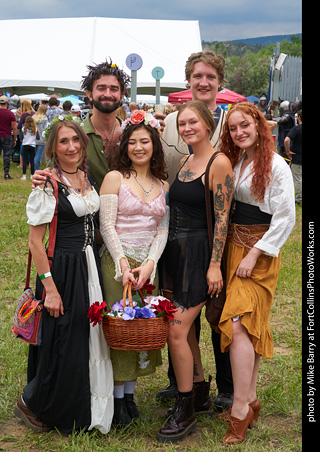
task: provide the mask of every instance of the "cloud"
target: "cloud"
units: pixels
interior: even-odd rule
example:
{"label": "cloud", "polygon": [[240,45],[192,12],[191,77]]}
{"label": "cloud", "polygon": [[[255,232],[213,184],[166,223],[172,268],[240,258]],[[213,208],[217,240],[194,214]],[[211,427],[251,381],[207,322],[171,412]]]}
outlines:
{"label": "cloud", "polygon": [[[1,19],[45,18],[64,17],[105,17],[151,19],[166,20],[198,20],[200,26],[201,38],[205,40],[231,40],[241,38],[264,36],[276,34],[292,34],[301,32],[302,16],[302,0],[269,0],[265,2],[260,0],[201,0],[197,2],[193,0],[162,0],[158,2],[151,2],[147,0],[141,0],[137,2],[130,0],[109,0],[106,4],[105,0],[92,0],[88,2],[76,0],[20,0],[18,9],[15,2],[7,0],[0,0]],[[161,40],[161,36],[157,37],[152,36],[152,29],[146,28],[146,30],[138,30],[146,33],[146,38],[150,33],[150,39],[157,39]],[[174,28],[162,31],[165,33],[174,33]]]}

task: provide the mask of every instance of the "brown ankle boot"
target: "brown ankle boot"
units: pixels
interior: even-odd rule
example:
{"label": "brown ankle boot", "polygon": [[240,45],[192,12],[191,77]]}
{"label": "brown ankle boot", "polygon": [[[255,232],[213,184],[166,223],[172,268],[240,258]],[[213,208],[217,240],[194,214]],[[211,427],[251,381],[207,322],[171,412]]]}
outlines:
{"label": "brown ankle boot", "polygon": [[195,393],[188,397],[182,397],[178,394],[174,408],[170,417],[160,430],[157,437],[159,442],[176,442],[181,440],[189,434],[195,430],[197,424],[194,407],[194,403]]}
{"label": "brown ankle boot", "polygon": [[245,441],[246,437],[246,432],[248,428],[253,426],[253,420],[254,414],[252,408],[248,404],[248,413],[246,417],[242,420],[241,420],[230,415],[230,416],[227,420],[229,426],[225,436],[222,442],[228,444],[234,444],[239,443]]}

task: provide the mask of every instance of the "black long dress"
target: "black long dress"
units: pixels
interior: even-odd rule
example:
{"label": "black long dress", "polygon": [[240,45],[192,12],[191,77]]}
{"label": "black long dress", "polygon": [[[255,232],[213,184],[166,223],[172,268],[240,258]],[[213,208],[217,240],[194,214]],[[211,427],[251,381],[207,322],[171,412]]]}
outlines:
{"label": "black long dress", "polygon": [[[88,427],[91,421],[89,367],[89,321],[87,317],[89,305],[88,280],[88,269],[85,248],[89,242],[93,246],[92,229],[92,215],[77,216],[67,198],[68,192],[63,184],[59,183],[58,200],[58,218],[56,243],[51,272],[58,291],[63,301],[64,313],[57,318],[51,317],[47,310],[43,309],[43,338],[41,347],[30,346],[28,362],[28,383],[23,392],[23,398],[29,409],[41,419],[44,423],[57,428],[64,433],[69,433],[76,429]],[[36,297],[42,297],[42,284],[37,277],[36,292]],[[98,259],[95,255],[98,270],[99,268]]]}

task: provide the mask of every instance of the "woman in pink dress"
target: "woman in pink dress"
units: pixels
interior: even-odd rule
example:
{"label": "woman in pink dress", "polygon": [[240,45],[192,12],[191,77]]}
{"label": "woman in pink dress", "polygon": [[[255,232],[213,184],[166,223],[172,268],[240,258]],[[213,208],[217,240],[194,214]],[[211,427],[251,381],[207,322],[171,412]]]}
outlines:
{"label": "woman in pink dress", "polygon": [[[167,239],[169,214],[166,204],[166,195],[168,191],[168,183],[163,181],[168,177],[165,171],[164,155],[158,131],[161,127],[151,114],[136,110],[123,124],[124,129],[119,148],[109,163],[110,171],[105,177],[100,190],[100,231],[105,244],[101,261],[106,301],[110,307],[122,298],[123,286],[130,280],[135,291],[141,289],[148,279],[158,288],[157,263],[166,244]],[[126,426],[135,418],[139,417],[139,411],[133,399],[133,394],[137,378],[154,372],[157,366],[161,364],[161,350],[143,352],[110,350],[114,376],[114,414],[113,423],[119,426]]]}

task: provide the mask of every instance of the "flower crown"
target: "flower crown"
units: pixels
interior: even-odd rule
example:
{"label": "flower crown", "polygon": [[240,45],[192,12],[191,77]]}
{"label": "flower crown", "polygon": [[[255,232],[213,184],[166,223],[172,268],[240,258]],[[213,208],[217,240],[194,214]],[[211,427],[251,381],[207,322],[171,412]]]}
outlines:
{"label": "flower crown", "polygon": [[65,115],[59,115],[57,116],[47,125],[42,134],[46,142],[47,140],[49,135],[52,128],[57,122],[67,120],[72,120],[76,122],[81,126],[83,127],[83,124],[80,118],[76,117],[71,114],[69,115],[63,116]]}
{"label": "flower crown", "polygon": [[146,125],[148,125],[157,130],[160,136],[161,130],[161,126],[158,120],[150,113],[146,112],[142,110],[136,110],[134,111],[133,111],[130,117],[123,121],[121,126],[124,131],[128,126],[139,124],[143,122]]}

